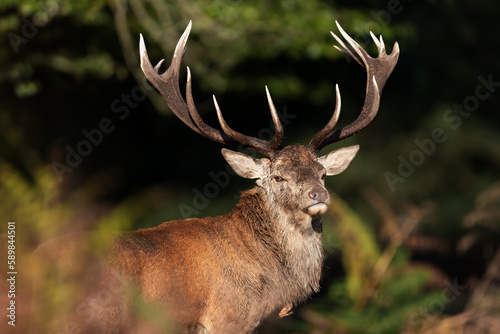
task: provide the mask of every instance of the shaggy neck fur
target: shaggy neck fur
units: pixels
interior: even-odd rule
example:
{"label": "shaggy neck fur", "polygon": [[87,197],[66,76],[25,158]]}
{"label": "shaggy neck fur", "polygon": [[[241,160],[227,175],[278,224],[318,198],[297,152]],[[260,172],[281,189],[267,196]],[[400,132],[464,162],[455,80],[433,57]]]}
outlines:
{"label": "shaggy neck fur", "polygon": [[[282,295],[289,295],[288,300],[280,300],[281,303],[290,303],[297,304],[304,300],[314,292],[319,291],[319,283],[323,258],[323,251],[321,241],[321,233],[318,228],[318,219],[314,220],[316,226],[313,230],[313,221],[312,217],[290,210],[284,210],[275,204],[271,206],[265,193],[259,186],[243,193],[240,202],[236,211],[242,215],[242,220],[255,234],[256,240],[260,240],[263,253],[262,259],[272,258],[274,263],[267,263],[265,268],[273,268],[274,272],[269,272],[270,279],[275,282],[278,288],[273,291],[282,290]],[[301,227],[307,224],[311,227],[305,231]]]}

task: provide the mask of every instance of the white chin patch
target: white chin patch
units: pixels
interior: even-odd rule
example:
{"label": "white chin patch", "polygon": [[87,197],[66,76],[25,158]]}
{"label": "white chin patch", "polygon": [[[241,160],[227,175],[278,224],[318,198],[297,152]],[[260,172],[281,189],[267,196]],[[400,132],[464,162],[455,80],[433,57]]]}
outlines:
{"label": "white chin patch", "polygon": [[327,205],[324,203],[319,203],[308,207],[308,209],[307,210],[309,215],[314,216],[320,215],[324,214],[327,210]]}

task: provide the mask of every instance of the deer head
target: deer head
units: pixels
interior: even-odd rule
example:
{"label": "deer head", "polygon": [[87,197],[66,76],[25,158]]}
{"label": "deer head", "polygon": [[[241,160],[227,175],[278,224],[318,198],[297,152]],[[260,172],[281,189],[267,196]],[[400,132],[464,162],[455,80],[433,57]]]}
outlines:
{"label": "deer head", "polygon": [[[397,61],[399,54],[399,48],[396,42],[391,54],[387,56],[382,38],[378,39],[371,35],[379,51],[378,58],[372,58],[337,23],[338,30],[351,47],[346,46],[343,41],[332,32],[333,36],[343,48],[335,46],[338,50],[351,57],[366,69],[367,75],[366,95],[362,111],[353,123],[338,130],[334,130],[340,114],[341,100],[338,84],[336,88],[336,107],[332,117],[324,128],[316,134],[307,146],[293,145],[282,148],[283,129],[267,87],[266,92],[276,135],[269,141],[244,135],[232,129],[226,122],[214,96],[214,103],[220,125],[222,130],[215,129],[204,122],[197,111],[194,102],[191,89],[191,72],[187,67],[186,100],[182,97],[179,86],[179,73],[181,61],[191,28],[191,21],[177,44],[170,67],[163,73],[159,73],[163,59],[153,68],[147,53],[142,35],[140,37],[141,67],[147,79],[156,89],[177,117],[193,130],[211,140],[226,145],[241,146],[255,151],[267,157],[258,159],[238,152],[222,149],[222,155],[239,176],[256,180],[257,185],[265,191],[269,207],[274,208],[277,215],[296,210],[305,218],[313,218],[325,212],[329,201],[329,196],[324,184],[325,177],[338,174],[345,170],[360,148],[356,145],[339,149],[320,157],[316,156],[323,147],[358,133],[370,123],[376,115],[380,104],[380,94]],[[310,219],[304,219],[310,222],[302,228],[311,230]]]}

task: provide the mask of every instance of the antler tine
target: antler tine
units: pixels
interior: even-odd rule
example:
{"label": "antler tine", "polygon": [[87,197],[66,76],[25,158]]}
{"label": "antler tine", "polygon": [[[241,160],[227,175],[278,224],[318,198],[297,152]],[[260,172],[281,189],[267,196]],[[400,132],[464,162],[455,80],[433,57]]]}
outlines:
{"label": "antler tine", "polygon": [[269,157],[273,156],[279,149],[283,138],[283,130],[278,116],[268,93],[268,99],[274,124],[276,129],[276,133],[272,140],[269,142],[252,137],[246,136],[231,129],[224,120],[214,96],[215,104],[219,120],[223,131],[218,130],[210,126],[203,121],[196,108],[192,94],[192,87],[191,72],[187,66],[186,100],[183,99],[179,86],[179,73],[182,58],[186,48],[186,45],[192,26],[191,20],[177,43],[171,63],[166,72],[160,75],[159,70],[164,60],[162,60],[153,68],[148,55],[142,34],[140,37],[140,45],[141,67],[147,79],[160,94],[170,108],[178,118],[196,132],[213,141],[236,146],[241,143],[246,147]]}
{"label": "antler tine", "polygon": [[267,86],[265,86],[266,94],[268,101],[269,106],[271,113],[272,118],[275,129],[275,134],[269,143],[270,147],[271,147],[275,150],[276,150],[280,149],[284,136],[283,128],[275,107],[273,102],[269,91]]}
{"label": "antler tine", "polygon": [[337,49],[353,58],[362,66],[367,70],[367,79],[365,99],[363,107],[361,112],[354,122],[340,129],[333,132],[333,127],[329,126],[331,122],[312,139],[308,146],[317,153],[324,147],[330,144],[344,139],[357,133],[367,126],[374,118],[377,114],[380,102],[380,95],[387,80],[396,65],[399,55],[399,44],[395,42],[392,53],[387,56],[384,42],[382,38],[378,39],[371,33],[370,33],[377,47],[379,54],[377,58],[373,58],[353,39],[344,31],[338,22],[336,22],[339,31],[349,45],[348,48],[342,40],[333,33],[331,33],[343,48],[336,47]]}
{"label": "antler tine", "polygon": [[163,74],[159,75],[159,70],[164,60],[163,58],[154,68],[151,65],[142,34],[140,36],[140,45],[141,67],[148,81],[153,85],[176,116],[193,130],[198,133],[214,141],[225,144],[233,142],[227,136],[203,122],[197,111],[193,101],[191,90],[191,75],[188,67],[188,79],[186,85],[186,99],[188,103],[185,102],[180,91],[179,84],[179,75],[182,58],[186,49],[187,42],[192,26],[191,20],[177,43],[170,66]]}
{"label": "antler tine", "polygon": [[[161,59],[154,68],[154,70],[157,74],[158,73],[160,68],[164,61],[164,59]],[[140,36],[142,41],[142,34]],[[147,52],[146,50],[146,54],[147,56]]]}
{"label": "antler tine", "polygon": [[213,95],[213,99],[214,105],[216,109],[217,115],[220,125],[224,132],[233,140],[242,144],[248,148],[250,148],[261,154],[271,157],[278,151],[269,145],[271,143],[260,139],[242,134],[232,129],[227,123],[223,117],[222,113],[216,99],[215,95]]}
{"label": "antler tine", "polygon": [[331,118],[325,127],[315,135],[311,141],[310,140],[309,146],[314,148],[319,147],[322,141],[327,137],[331,135],[333,130],[337,123],[340,115],[341,107],[341,97],[338,84],[336,84],[336,106],[333,114]]}
{"label": "antler tine", "polygon": [[182,97],[179,86],[179,71],[183,53],[192,25],[190,21],[187,27],[176,45],[175,51],[170,66],[166,72],[160,75],[159,69],[164,60],[163,59],[153,68],[149,59],[142,34],[140,34],[140,43],[139,45],[141,61],[140,65],[147,79],[156,89],[176,116],[193,130],[201,135],[200,131],[196,126],[191,119],[187,108]]}
{"label": "antler tine", "polygon": [[186,100],[188,108],[189,114],[196,125],[201,134],[207,138],[213,141],[221,143],[236,146],[239,143],[225,133],[219,131],[208,125],[203,121],[196,108],[192,94],[191,76],[191,72],[188,66],[187,69],[186,94]]}
{"label": "antler tine", "polygon": [[362,66],[364,67],[364,65],[362,61],[357,54],[353,53],[350,48],[346,46],[342,40],[334,33],[331,31],[330,33],[343,48],[337,47],[339,46],[334,45],[334,48],[338,50],[344,54],[345,56],[350,57],[352,58]]}
{"label": "antler tine", "polygon": [[380,34],[380,39],[377,39],[375,35],[370,30],[370,35],[372,38],[378,49],[379,54],[386,53],[385,44],[383,40],[382,34],[381,36]]}

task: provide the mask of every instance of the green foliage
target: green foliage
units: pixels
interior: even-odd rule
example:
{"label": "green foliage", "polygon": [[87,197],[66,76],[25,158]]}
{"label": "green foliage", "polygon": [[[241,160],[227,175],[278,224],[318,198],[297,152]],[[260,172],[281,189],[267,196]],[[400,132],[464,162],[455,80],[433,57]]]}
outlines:
{"label": "green foliage", "polygon": [[350,300],[355,301],[362,297],[360,295],[370,273],[373,269],[377,260],[381,256],[373,234],[361,220],[359,216],[349,208],[347,204],[338,197],[332,194],[332,203],[330,213],[331,217],[336,223],[336,230],[342,255],[341,255],[343,267],[346,272],[346,286],[347,294]]}
{"label": "green foliage", "polygon": [[[43,301],[43,305],[35,305],[36,313],[31,316],[40,319],[64,319],[65,312],[71,312],[77,308],[76,301],[83,300],[81,296],[83,288],[77,280],[67,278],[75,275],[72,269],[60,268],[48,259],[34,254],[35,248],[39,245],[50,241],[59,236],[90,229],[94,231],[90,241],[90,253],[101,256],[107,244],[103,242],[114,232],[132,229],[132,225],[146,215],[157,210],[159,205],[167,196],[164,191],[155,188],[142,191],[119,204],[97,215],[92,211],[98,209],[95,200],[102,191],[101,186],[106,183],[97,176],[83,188],[72,192],[71,196],[64,196],[60,190],[60,184],[51,169],[32,160],[32,174],[24,175],[7,163],[0,161],[0,207],[3,221],[0,232],[6,234],[7,221],[16,221],[16,270],[20,273],[17,285],[17,303],[29,305],[29,294],[35,286],[35,291],[40,291],[39,300]],[[153,315],[154,306],[140,304],[137,308],[138,319],[150,319]],[[47,327],[64,328],[65,322],[50,324],[42,320]],[[28,321],[17,324],[16,329],[27,332]],[[154,322],[161,328],[167,328],[169,324],[168,320]],[[72,267],[78,267],[77,263],[84,260],[78,257],[70,260]],[[1,255],[4,256],[5,240],[0,239]],[[38,285],[43,282],[43,289]]]}
{"label": "green foliage", "polygon": [[59,233],[62,229],[62,225],[69,217],[71,206],[63,207],[58,206],[59,198],[58,184],[51,171],[47,168],[36,170],[32,180],[27,178],[7,163],[3,162],[0,165],[0,196],[2,200],[0,203],[1,211],[4,219],[9,219],[13,221],[18,221],[18,228],[27,232],[19,239],[30,241],[31,238],[36,237],[36,241],[45,240]]}

